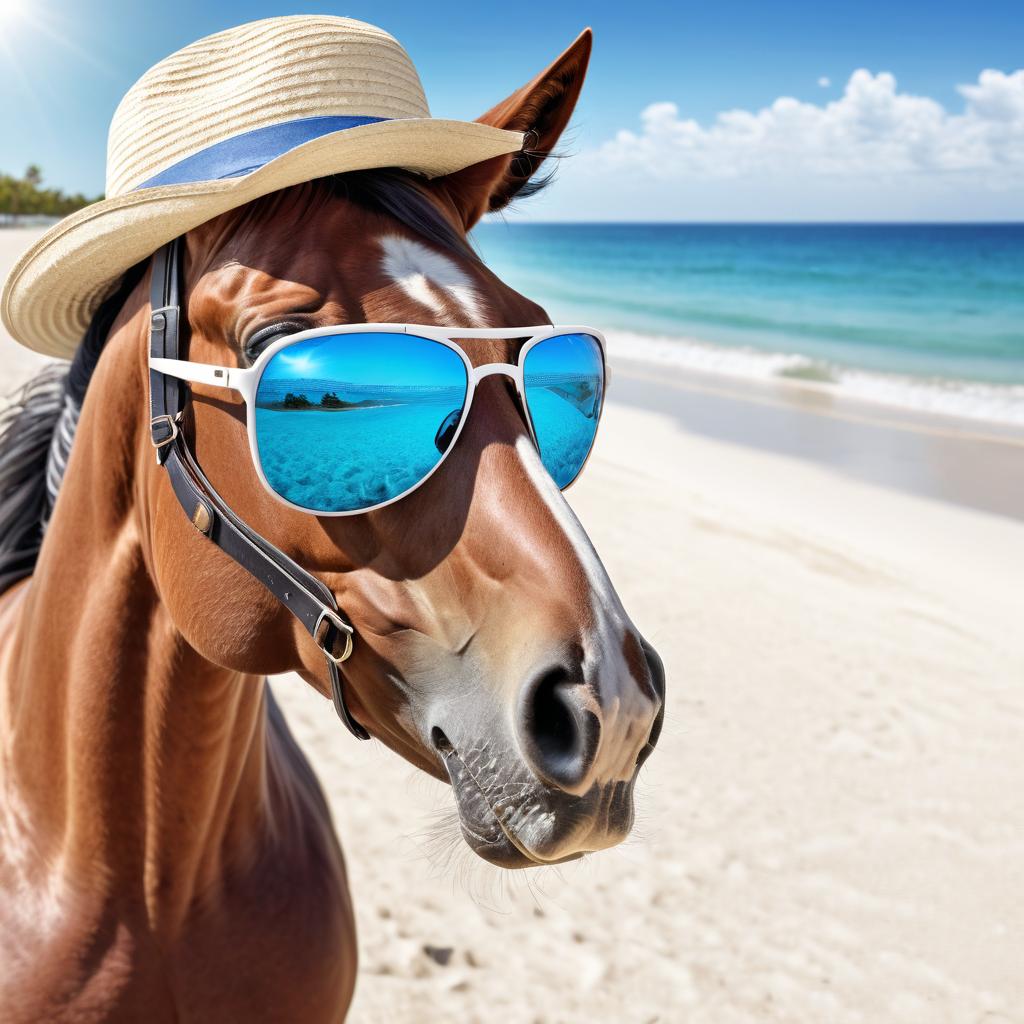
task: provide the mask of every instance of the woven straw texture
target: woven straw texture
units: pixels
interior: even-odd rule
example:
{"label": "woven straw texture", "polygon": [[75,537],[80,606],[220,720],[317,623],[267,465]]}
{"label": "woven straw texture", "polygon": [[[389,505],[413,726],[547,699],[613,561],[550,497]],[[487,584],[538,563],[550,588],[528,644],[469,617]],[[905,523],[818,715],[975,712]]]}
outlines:
{"label": "woven straw texture", "polygon": [[[432,177],[520,149],[523,135],[472,122],[432,119],[417,72],[402,47],[382,29],[353,20],[328,16],[293,16],[258,21],[205,38],[168,57],[144,74],[125,96],[114,115],[108,140],[107,199],[66,217],[30,248],[13,268],[4,287],[0,313],[10,334],[25,346],[51,356],[71,355],[98,304],[129,267],[150,255],[163,244],[214,217],[278,189],[332,173],[386,166],[399,166]],[[251,130],[286,121],[326,115],[372,116],[391,119],[329,134],[298,146],[250,174],[235,178],[132,190],[156,174],[211,145]]]}

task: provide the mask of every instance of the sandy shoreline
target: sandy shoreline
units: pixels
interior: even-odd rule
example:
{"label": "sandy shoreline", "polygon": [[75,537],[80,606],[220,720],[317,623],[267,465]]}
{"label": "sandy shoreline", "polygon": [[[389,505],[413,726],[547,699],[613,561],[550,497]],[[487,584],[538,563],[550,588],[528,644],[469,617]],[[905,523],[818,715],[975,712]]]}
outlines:
{"label": "sandy shoreline", "polygon": [[[1015,1020],[1024,999],[1017,938],[1024,923],[1024,814],[1020,806],[1023,646],[1015,620],[1016,582],[1024,571],[1024,528],[1018,523],[866,485],[800,461],[684,435],[669,417],[610,403],[598,458],[571,496],[635,619],[667,657],[671,690],[666,734],[641,781],[639,834],[625,847],[537,880],[503,880],[458,852],[452,870],[429,839],[432,808],[448,809],[450,796],[381,750],[369,760],[325,719],[320,702],[287,679],[277,683],[331,794],[357,892],[364,960],[355,1019],[482,1021],[914,1021]],[[423,954],[423,945],[452,947],[452,962],[442,969]]]}
{"label": "sandy shoreline", "polygon": [[[1013,443],[916,431],[762,402],[723,381],[716,395],[693,377],[681,392],[624,364],[616,371],[595,457],[569,497],[600,552],[631,616],[666,658],[669,707],[663,740],[639,780],[637,833],[625,846],[560,870],[508,877],[475,860],[453,837],[451,793],[376,744],[357,744],[340,728],[328,704],[293,676],[273,682],[289,719],[329,795],[348,861],[360,929],[361,975],[351,1020],[373,1022],[709,1022],[1007,1022],[1024,1020],[1020,937],[1024,931],[1024,752],[1024,639],[1020,627],[1020,581],[1024,576],[1024,523],[1015,521],[1024,451]],[[4,391],[33,362],[0,340]],[[24,241],[3,233],[0,270]],[[425,945],[452,951],[445,966],[424,952]]]}
{"label": "sandy shoreline", "polygon": [[790,457],[835,470],[856,480],[1024,520],[1024,428],[908,409],[846,395],[832,388],[781,379],[756,381],[621,360],[615,365],[612,395],[616,400],[671,416],[683,432]]}

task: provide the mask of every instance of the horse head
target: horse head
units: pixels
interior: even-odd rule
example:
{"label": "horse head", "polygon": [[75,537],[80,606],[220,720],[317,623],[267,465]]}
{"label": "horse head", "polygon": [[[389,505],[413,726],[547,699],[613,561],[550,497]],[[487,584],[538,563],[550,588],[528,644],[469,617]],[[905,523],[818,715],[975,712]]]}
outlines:
{"label": "horse head", "polygon": [[[366,730],[413,764],[453,785],[465,840],[481,856],[506,868],[562,861],[618,843],[632,827],[634,779],[660,730],[664,683],[659,658],[630,622],[591,542],[537,455],[513,387],[498,375],[484,379],[452,454],[418,490],[391,505],[357,516],[327,519],[282,506],[262,487],[248,451],[244,404],[222,390],[194,384],[184,430],[204,472],[238,517],[329,586],[357,632],[355,651],[343,668],[350,711]],[[569,120],[585,73],[591,39],[586,33],[543,73],[480,119],[495,126],[532,131],[529,150],[429,181],[398,172],[360,172],[300,185],[273,194],[191,230],[185,240],[184,300],[189,360],[229,367],[246,366],[274,339],[296,330],[355,322],[398,322],[493,329],[549,322],[544,310],[500,281],[475,255],[465,235],[484,212],[502,208],[526,187]],[[285,609],[260,583],[207,542],[180,512],[163,472],[141,453],[138,468],[148,559],[162,599],[186,642],[215,664],[256,675],[294,670],[319,691],[328,693],[322,655]],[[514,361],[522,339],[464,341],[474,366]],[[145,353],[139,351],[136,366],[145,378]]]}

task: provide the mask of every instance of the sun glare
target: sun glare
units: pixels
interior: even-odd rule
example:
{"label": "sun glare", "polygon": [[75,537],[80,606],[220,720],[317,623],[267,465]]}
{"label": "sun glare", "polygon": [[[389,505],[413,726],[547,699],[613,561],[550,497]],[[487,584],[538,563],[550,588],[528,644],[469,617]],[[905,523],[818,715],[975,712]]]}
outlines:
{"label": "sun glare", "polygon": [[314,354],[307,352],[294,354],[285,352],[278,356],[282,364],[287,364],[293,371],[304,374],[313,374],[318,368],[318,362]]}
{"label": "sun glare", "polygon": [[26,0],[0,0],[0,26],[7,26],[16,22],[23,18],[27,9],[26,4]]}

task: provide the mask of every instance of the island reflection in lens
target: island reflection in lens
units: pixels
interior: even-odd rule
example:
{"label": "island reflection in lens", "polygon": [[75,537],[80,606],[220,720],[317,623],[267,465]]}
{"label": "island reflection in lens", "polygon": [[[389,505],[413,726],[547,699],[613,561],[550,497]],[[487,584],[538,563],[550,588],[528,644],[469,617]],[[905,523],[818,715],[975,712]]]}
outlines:
{"label": "island reflection in lens", "polygon": [[361,510],[392,500],[422,481],[438,465],[453,439],[464,408],[468,382],[464,363],[455,351],[435,341],[407,334],[369,332],[313,337],[286,347],[270,358],[260,378],[255,401],[255,435],[262,472],[273,491],[294,504],[314,512],[345,512]]}

